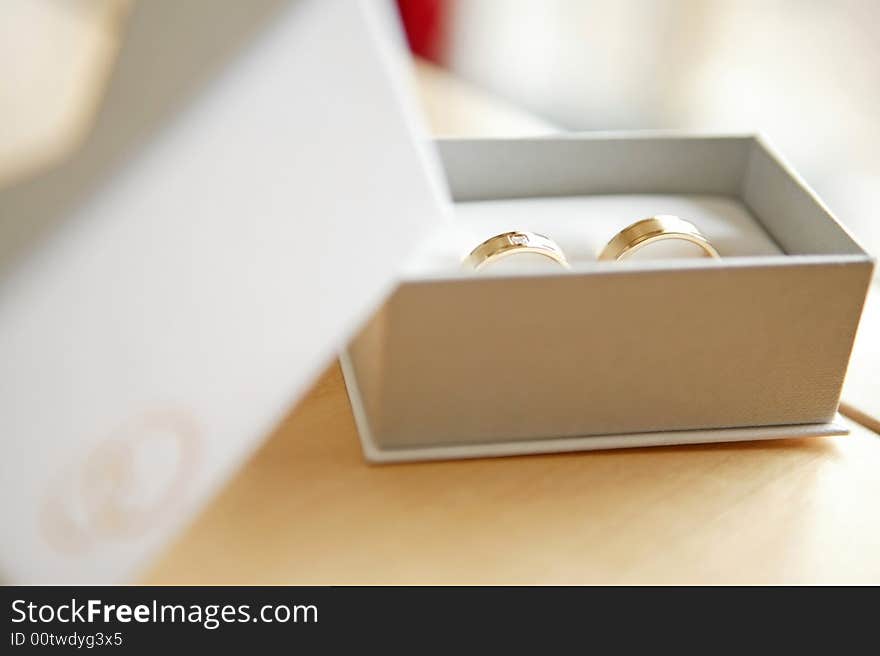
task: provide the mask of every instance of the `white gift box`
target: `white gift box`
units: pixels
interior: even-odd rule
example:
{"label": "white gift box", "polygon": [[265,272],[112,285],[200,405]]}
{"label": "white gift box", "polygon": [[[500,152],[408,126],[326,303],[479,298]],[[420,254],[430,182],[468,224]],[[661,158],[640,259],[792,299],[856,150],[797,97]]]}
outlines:
{"label": "white gift box", "polygon": [[[442,230],[409,267],[399,289],[356,339],[342,362],[366,458],[377,462],[500,455],[840,434],[846,430],[834,421],[853,340],[874,263],[790,169],[759,138],[743,137],[621,134],[439,142],[459,225]],[[721,253],[721,260],[681,258],[598,262],[595,256],[615,233],[636,219],[656,214],[675,214],[694,222]],[[496,275],[460,271],[461,255],[491,234],[523,228],[554,236],[572,264],[572,270],[504,271]]]}
{"label": "white gift box", "polygon": [[99,583],[125,581],[199,509],[249,455],[394,286],[401,260],[440,220],[440,175],[426,173],[433,165],[400,78],[405,62],[400,38],[381,3],[344,0],[281,1],[137,2],[93,133],[71,161],[20,185],[0,190],[0,381],[0,525],[0,578],[10,582]]}

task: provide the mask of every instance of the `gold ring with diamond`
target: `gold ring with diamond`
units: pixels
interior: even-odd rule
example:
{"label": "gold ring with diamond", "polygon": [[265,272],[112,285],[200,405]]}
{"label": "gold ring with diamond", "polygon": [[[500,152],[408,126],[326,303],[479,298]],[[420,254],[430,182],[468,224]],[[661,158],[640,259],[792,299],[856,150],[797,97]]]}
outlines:
{"label": "gold ring with diamond", "polygon": [[511,255],[525,253],[533,253],[549,258],[567,269],[570,267],[561,248],[551,239],[538,233],[517,230],[498,234],[486,240],[473,249],[464,261],[462,266],[477,270],[489,263]]}
{"label": "gold ring with diamond", "polygon": [[635,222],[622,230],[613,237],[598,256],[598,260],[619,260],[652,243],[663,240],[675,239],[688,241],[700,247],[706,256],[713,258],[720,258],[718,251],[698,229],[695,225],[674,215],[658,215]]}

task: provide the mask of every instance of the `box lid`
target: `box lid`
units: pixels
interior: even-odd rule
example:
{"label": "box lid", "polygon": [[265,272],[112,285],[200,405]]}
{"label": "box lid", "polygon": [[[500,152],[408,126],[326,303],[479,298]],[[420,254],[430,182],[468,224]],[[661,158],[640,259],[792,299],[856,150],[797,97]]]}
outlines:
{"label": "box lid", "polygon": [[211,2],[137,3],[96,128],[79,153],[58,169],[0,193],[0,228],[5,246],[0,255],[0,358],[3,362],[0,431],[3,435],[0,520],[11,539],[0,544],[1,577],[15,582],[101,582],[122,580],[181,525],[281,418],[366,315],[390,290],[403,259],[444,212],[441,187],[398,76],[404,68],[389,10],[367,1]]}

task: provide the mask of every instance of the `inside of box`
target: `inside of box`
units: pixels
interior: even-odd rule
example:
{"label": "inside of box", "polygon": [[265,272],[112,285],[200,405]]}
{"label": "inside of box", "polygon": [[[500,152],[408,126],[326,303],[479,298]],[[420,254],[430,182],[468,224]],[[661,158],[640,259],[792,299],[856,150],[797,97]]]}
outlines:
{"label": "inside of box", "polygon": [[[537,232],[555,240],[575,272],[593,269],[600,251],[617,232],[639,219],[661,214],[673,214],[693,223],[720,252],[720,265],[730,258],[865,255],[861,249],[789,168],[760,141],[751,137],[670,137],[646,135],[625,137],[601,136],[507,140],[440,140],[437,144],[453,203],[452,218],[411,259],[405,272],[408,276],[473,274],[460,265],[469,252],[487,238],[513,229]],[[674,268],[684,260],[704,257],[698,247],[679,241],[669,241],[649,246],[625,263],[638,266],[638,260],[659,260]],[[517,255],[503,259],[478,272],[530,273],[539,268],[562,270],[553,261],[538,255]],[[622,266],[621,262],[600,262],[600,267]]]}
{"label": "inside of box", "polygon": [[[672,214],[688,220],[698,227],[723,257],[781,255],[783,251],[746,206],[739,200],[719,195],[663,194],[609,194],[601,195],[559,196],[455,202],[452,225],[427,242],[419,257],[411,262],[410,274],[454,271],[460,269],[462,259],[477,245],[493,235],[512,230],[527,230],[548,236],[558,244],[574,269],[580,264],[596,262],[597,255],[616,233],[638,219],[660,214]],[[648,247],[632,255],[633,259],[671,260],[704,257],[699,248],[683,240],[669,240]],[[520,254],[499,260],[483,270],[505,272],[559,269],[559,264],[539,255]]]}

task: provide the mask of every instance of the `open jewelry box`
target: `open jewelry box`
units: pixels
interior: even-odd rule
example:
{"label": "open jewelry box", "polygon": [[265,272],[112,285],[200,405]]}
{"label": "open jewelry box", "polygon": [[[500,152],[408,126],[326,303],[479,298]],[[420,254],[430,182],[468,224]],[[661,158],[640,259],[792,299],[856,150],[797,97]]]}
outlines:
{"label": "open jewelry box", "polygon": [[[761,140],[750,136],[700,136],[624,134],[490,140],[450,140],[437,143],[454,205],[455,220],[441,230],[408,265],[400,287],[359,334],[341,360],[366,458],[379,462],[841,434],[847,431],[834,421],[844,375],[874,263],[790,169]],[[633,220],[656,214],[676,214],[695,223],[721,253],[722,259],[674,259],[597,262],[596,254],[610,237]],[[513,229],[533,230],[551,236],[567,254],[572,270],[466,272],[458,266],[466,251],[490,235]]]}

